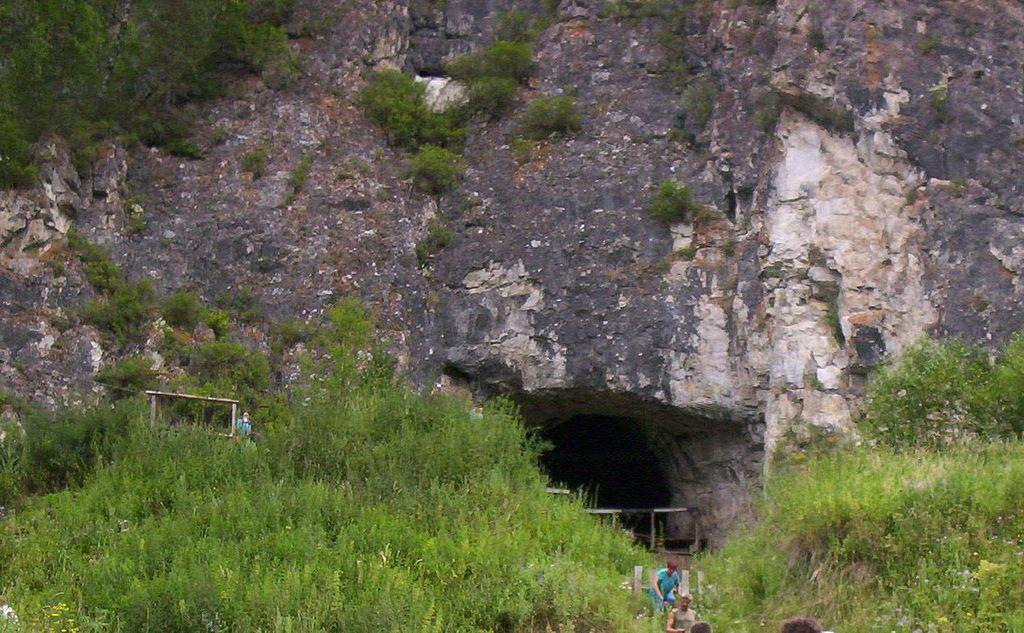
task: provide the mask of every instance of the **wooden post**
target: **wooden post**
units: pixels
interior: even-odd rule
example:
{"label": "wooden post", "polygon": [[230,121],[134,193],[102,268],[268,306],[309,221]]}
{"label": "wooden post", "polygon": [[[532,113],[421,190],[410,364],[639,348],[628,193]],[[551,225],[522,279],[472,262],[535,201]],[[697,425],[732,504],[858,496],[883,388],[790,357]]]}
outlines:
{"label": "wooden post", "polygon": [[655,549],[656,541],[656,531],[655,512],[651,510],[650,517],[650,548],[652,551]]}
{"label": "wooden post", "polygon": [[690,570],[680,570],[680,595],[690,593]]}
{"label": "wooden post", "polygon": [[704,574],[702,570],[698,570],[696,574],[696,592],[699,593],[701,592],[704,585]]}
{"label": "wooden post", "polygon": [[155,427],[156,420],[157,406],[157,396],[151,394],[150,399],[150,426],[151,428]]}
{"label": "wooden post", "polygon": [[641,591],[642,586],[642,582],[643,566],[635,565],[633,568],[633,576],[631,582],[631,589],[633,593],[637,593]]}
{"label": "wooden post", "polygon": [[231,417],[229,425],[229,436],[234,436],[235,424],[237,417],[237,404],[232,402],[231,407]]}

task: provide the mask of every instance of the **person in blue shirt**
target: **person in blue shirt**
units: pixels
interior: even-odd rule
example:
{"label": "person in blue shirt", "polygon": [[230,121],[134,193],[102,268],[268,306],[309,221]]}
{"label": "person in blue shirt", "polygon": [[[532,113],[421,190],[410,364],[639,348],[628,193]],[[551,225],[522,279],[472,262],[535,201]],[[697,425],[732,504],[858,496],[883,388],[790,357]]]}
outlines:
{"label": "person in blue shirt", "polygon": [[249,412],[243,412],[242,417],[234,422],[234,434],[236,437],[247,438],[251,438],[253,434],[252,424]]}
{"label": "person in blue shirt", "polygon": [[675,590],[679,587],[681,580],[678,570],[678,564],[674,561],[668,561],[666,567],[659,570],[652,579],[650,593],[655,605],[658,610],[664,610],[667,605],[674,605],[675,599]]}

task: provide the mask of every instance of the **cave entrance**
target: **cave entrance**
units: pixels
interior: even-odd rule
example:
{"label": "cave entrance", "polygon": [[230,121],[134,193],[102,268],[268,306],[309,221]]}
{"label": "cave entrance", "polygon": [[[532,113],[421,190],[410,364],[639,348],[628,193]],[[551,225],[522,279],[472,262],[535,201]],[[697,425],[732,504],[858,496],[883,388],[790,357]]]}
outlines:
{"label": "cave entrance", "polygon": [[604,415],[577,414],[557,425],[544,429],[538,434],[550,447],[542,456],[542,465],[552,482],[573,491],[580,491],[594,508],[607,510],[613,521],[632,532],[637,541],[647,544],[661,542],[666,550],[678,550],[694,545],[695,537],[681,535],[667,512],[653,513],[653,509],[664,509],[672,506],[673,494],[671,485],[644,425],[637,419]]}
{"label": "cave entrance", "polygon": [[634,394],[575,388],[548,391],[542,394],[513,393],[525,421],[549,447],[541,457],[541,465],[554,485],[582,492],[592,508],[639,509],[637,513],[614,513],[614,519],[623,527],[631,529],[639,542],[650,544],[652,508],[672,510],[654,515],[656,541],[669,550],[721,546],[731,528],[748,513],[763,470],[763,423],[760,419],[739,417],[727,411],[683,409]]}

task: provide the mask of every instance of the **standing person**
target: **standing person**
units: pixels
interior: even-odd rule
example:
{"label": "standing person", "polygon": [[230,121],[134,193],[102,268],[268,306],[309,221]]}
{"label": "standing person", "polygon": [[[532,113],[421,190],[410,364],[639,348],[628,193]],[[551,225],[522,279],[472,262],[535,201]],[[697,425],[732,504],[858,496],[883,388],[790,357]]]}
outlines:
{"label": "standing person", "polygon": [[782,626],[782,633],[822,633],[823,630],[821,625],[816,619],[809,617],[795,617],[784,622]]}
{"label": "standing person", "polygon": [[667,604],[674,604],[674,592],[679,585],[681,581],[676,561],[672,560],[667,562],[666,567],[659,570],[651,579],[651,587],[649,591],[657,609],[664,610]]}
{"label": "standing person", "polygon": [[242,417],[235,422],[234,435],[238,437],[247,438],[251,438],[253,434],[252,422],[248,411],[242,413]]}
{"label": "standing person", "polygon": [[666,633],[692,633],[696,620],[695,612],[689,608],[691,602],[691,598],[690,594],[686,593],[679,596],[679,605],[671,609],[668,616],[666,626]]}

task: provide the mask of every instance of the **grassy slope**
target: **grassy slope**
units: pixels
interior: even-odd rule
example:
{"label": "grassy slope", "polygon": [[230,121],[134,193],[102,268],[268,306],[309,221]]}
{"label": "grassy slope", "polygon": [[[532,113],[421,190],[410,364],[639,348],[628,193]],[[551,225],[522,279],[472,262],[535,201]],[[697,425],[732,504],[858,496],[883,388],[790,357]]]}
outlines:
{"label": "grassy slope", "polygon": [[790,466],[770,483],[760,521],[721,551],[700,561],[716,591],[703,599],[703,615],[712,616],[718,630],[737,632],[776,629],[782,619],[799,614],[814,615],[836,631],[1024,631],[1024,443],[997,443],[900,454],[880,449],[865,449],[814,458],[802,465]]}
{"label": "grassy slope", "polygon": [[111,458],[77,488],[31,499],[0,527],[0,584],[23,619],[56,629],[292,631],[508,631],[585,629],[617,631],[650,626],[632,619],[637,606],[619,585],[633,563],[644,560],[624,536],[585,518],[577,501],[546,495],[530,442],[511,410],[496,405],[474,420],[463,404],[441,398],[422,398],[402,388],[372,381],[343,381],[305,395],[312,398],[275,423],[258,445],[228,443],[196,430],[151,432],[140,425],[130,430]]}

